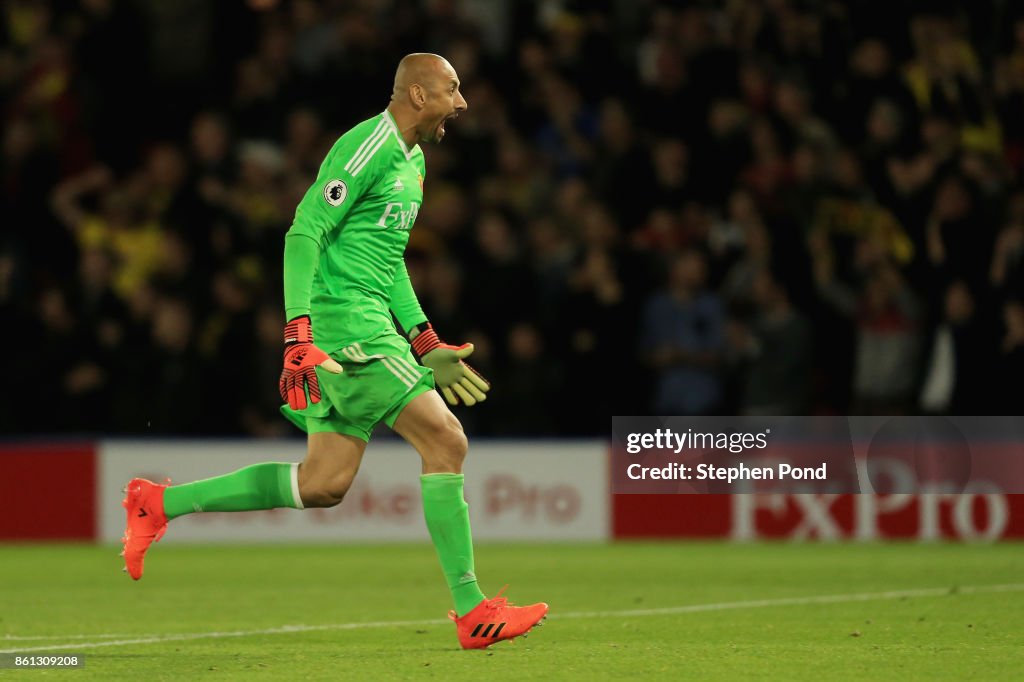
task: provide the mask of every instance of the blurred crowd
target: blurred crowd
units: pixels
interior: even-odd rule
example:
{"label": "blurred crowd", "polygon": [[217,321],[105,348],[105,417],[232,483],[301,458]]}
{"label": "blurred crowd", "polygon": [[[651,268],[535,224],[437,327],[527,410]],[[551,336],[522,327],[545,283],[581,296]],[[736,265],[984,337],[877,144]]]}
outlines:
{"label": "blurred crowd", "polygon": [[443,337],[477,344],[472,363],[493,382],[492,399],[459,415],[473,435],[521,436],[606,434],[611,414],[1021,414],[1024,371],[1024,10],[1012,2],[767,0],[644,1],[498,0],[6,0],[0,42],[0,97],[3,134],[0,167],[0,327],[7,336],[0,415],[1,432],[275,436],[295,432],[279,415],[282,239],[298,202],[337,136],[386,107],[397,60],[408,51],[445,54],[459,72],[470,110],[451,125],[443,145],[426,148],[425,202],[410,240],[407,262],[423,306]]}

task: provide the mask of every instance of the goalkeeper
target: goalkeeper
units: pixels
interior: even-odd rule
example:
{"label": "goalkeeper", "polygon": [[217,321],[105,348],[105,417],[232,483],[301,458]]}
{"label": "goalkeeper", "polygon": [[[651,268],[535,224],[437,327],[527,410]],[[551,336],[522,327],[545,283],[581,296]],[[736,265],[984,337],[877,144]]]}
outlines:
{"label": "goalkeeper", "polygon": [[[526,633],[546,615],[546,603],[516,608],[500,596],[487,600],[477,584],[467,503],[464,499],[462,465],[468,445],[460,423],[434,390],[436,386],[449,404],[470,406],[484,400],[490,385],[463,361],[474,351],[471,344],[454,346],[443,343],[420,309],[404,261],[404,252],[420,206],[425,168],[420,142],[440,143],[447,123],[467,108],[456,72],[444,58],[429,54],[410,54],[400,61],[387,110],[347,131],[331,148],[315,181],[297,207],[294,222],[284,241],[284,291],[287,323],[284,330],[284,366],[280,381],[283,415],[308,434],[308,451],[303,463],[259,463],[219,477],[173,486],[133,478],[126,489],[127,526],[124,539],[125,570],[137,581],[142,575],[145,550],[163,535],[170,520],[188,513],[334,506],[340,503],[353,481],[374,427],[382,422],[406,439],[422,457],[421,487],[425,519],[454,602],[453,618],[463,648],[482,648]],[[408,341],[398,332],[391,315],[408,334]]]}

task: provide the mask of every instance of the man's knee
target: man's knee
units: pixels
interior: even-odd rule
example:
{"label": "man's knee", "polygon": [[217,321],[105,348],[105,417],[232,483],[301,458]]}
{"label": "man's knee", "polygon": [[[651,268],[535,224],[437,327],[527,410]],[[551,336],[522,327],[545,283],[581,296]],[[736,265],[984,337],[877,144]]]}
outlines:
{"label": "man's knee", "polygon": [[300,478],[299,485],[300,497],[302,498],[303,506],[308,508],[317,507],[326,508],[340,504],[351,485],[354,478],[354,474],[343,472],[331,476],[310,478],[304,481]]}
{"label": "man's knee", "polygon": [[454,415],[448,414],[446,419],[440,420],[433,428],[434,432],[430,440],[431,446],[428,453],[424,456],[431,468],[455,472],[460,471],[468,450],[468,440],[460,423]]}

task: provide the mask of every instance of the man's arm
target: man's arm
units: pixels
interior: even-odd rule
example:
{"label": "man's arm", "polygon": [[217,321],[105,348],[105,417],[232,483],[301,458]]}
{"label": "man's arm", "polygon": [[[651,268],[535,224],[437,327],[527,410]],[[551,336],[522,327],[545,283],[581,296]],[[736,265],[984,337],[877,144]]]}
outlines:
{"label": "man's arm", "polygon": [[328,154],[319,171],[318,176],[297,206],[293,223],[285,238],[284,261],[284,296],[286,317],[290,320],[300,315],[309,315],[312,281],[318,265],[320,252],[333,232],[343,227],[344,220],[353,206],[379,178],[380,172],[374,157],[365,155],[363,164],[352,163],[364,145],[364,136],[346,136],[339,140]]}
{"label": "man's arm", "polygon": [[289,231],[285,238],[284,259],[284,298],[286,319],[291,320],[302,315],[309,315],[312,283],[318,263],[320,251],[320,244],[306,234]]}
{"label": "man's arm", "polygon": [[396,269],[394,280],[391,290],[391,311],[409,339],[413,350],[423,365],[433,370],[435,382],[450,405],[464,404],[470,406],[485,400],[491,385],[464,361],[474,350],[473,345],[468,343],[460,346],[448,345],[441,340],[423,312],[413,289],[404,259]]}
{"label": "man's arm", "polygon": [[318,403],[322,397],[315,369],[319,366],[335,374],[342,372],[343,367],[314,344],[310,314],[310,303],[312,282],[318,262],[321,247],[319,242],[304,230],[296,230],[297,222],[286,236],[284,253],[284,296],[287,323],[284,330],[284,349],[283,369],[279,379],[279,390],[282,398],[294,411],[307,408],[307,389],[310,403]]}
{"label": "man's arm", "polygon": [[415,338],[418,331],[417,327],[427,322],[427,318],[423,311],[412,286],[406,263],[403,258],[399,263],[394,276],[394,280],[390,293],[391,300],[390,305],[391,310],[402,329],[410,339]]}
{"label": "man's arm", "polygon": [[354,153],[351,147],[359,140],[347,141],[343,138],[328,155],[317,177],[297,207],[294,221],[285,238],[283,273],[285,311],[287,322],[284,332],[284,366],[279,381],[279,389],[282,397],[292,409],[301,410],[307,407],[307,389],[310,403],[318,403],[321,395],[315,367],[321,367],[333,373],[340,373],[343,367],[314,344],[310,314],[312,282],[319,263],[320,253],[332,232],[340,228],[351,207],[372,183],[375,177],[375,168],[364,163],[357,168],[350,160]]}

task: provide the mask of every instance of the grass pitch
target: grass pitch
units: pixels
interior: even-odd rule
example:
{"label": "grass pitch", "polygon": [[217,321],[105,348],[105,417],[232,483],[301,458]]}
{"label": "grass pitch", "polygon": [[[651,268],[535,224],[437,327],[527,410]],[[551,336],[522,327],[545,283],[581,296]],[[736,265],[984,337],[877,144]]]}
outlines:
{"label": "grass pitch", "polygon": [[151,680],[614,679],[1020,679],[1024,653],[1024,548],[1020,545],[745,545],[670,543],[597,545],[484,545],[477,549],[478,575],[490,595],[509,582],[508,596],[517,603],[545,600],[551,604],[550,620],[524,640],[499,644],[486,651],[462,652],[444,615],[450,604],[431,546],[155,546],[148,557],[146,577],[136,584],[120,571],[118,548],[71,546],[0,546],[0,651],[84,653],[87,667],[77,670],[0,671],[0,678],[102,680],[130,678]]}

